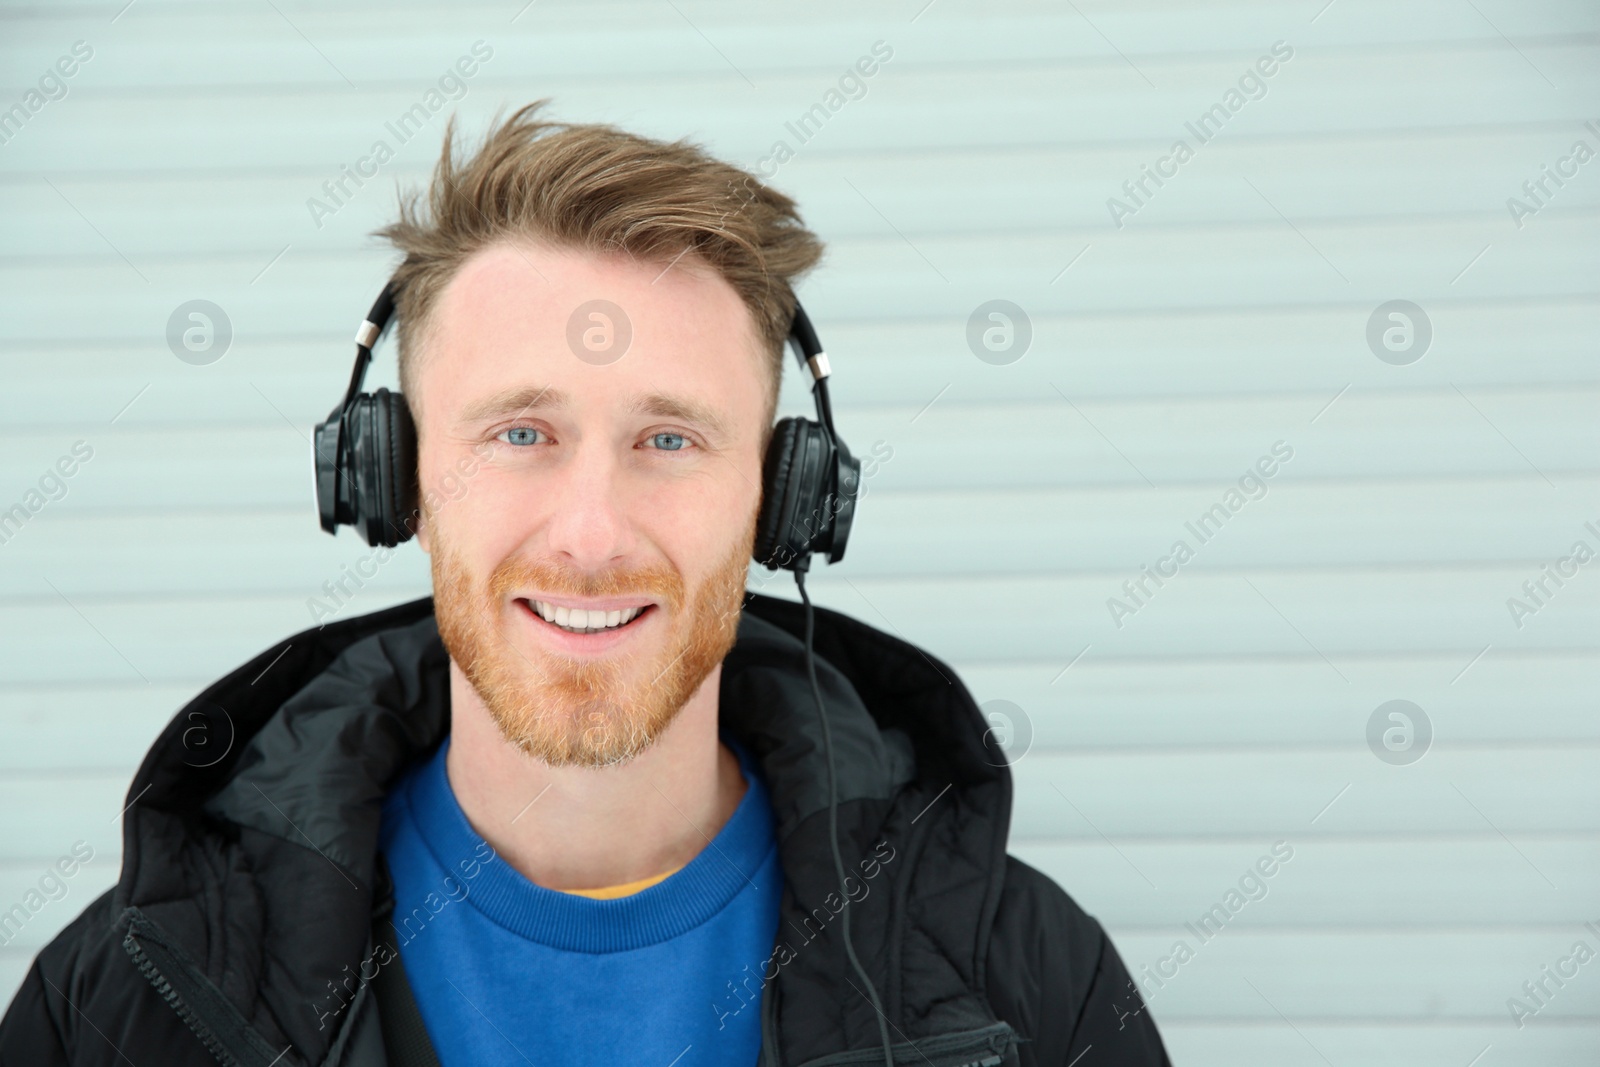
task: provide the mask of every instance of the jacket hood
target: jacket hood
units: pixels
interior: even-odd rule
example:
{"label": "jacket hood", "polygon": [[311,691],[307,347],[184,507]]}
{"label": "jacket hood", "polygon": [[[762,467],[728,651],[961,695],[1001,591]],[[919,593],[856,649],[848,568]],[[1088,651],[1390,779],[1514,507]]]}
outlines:
{"label": "jacket hood", "polygon": [[[113,909],[130,955],[225,1062],[331,1063],[350,1029],[317,1014],[336,978],[364,956],[377,882],[377,843],[382,800],[397,780],[445,739],[450,721],[448,657],[438,636],[431,597],[295,634],[214,683],[180,711],[158,737],[130,786],[124,824],[124,858]],[[834,611],[815,607],[814,650],[834,748],[840,848],[848,871],[867,854],[903,858],[889,887],[853,903],[855,947],[907,1039],[995,1024],[982,996],[985,941],[1001,886],[1011,795],[1010,773],[975,703],[952,669],[915,646]],[[828,772],[804,653],[805,608],[797,603],[750,593],[720,681],[721,724],[757,756],[773,800],[785,880],[779,936],[812,934],[811,917],[839,892],[827,836]],[[784,961],[761,998],[767,1061],[793,1064],[878,1044],[877,1012],[863,997],[837,995],[847,971],[836,927],[817,928],[812,946]],[[964,914],[916,937],[916,896],[966,895]],[[909,970],[905,944],[925,954],[914,989],[899,979]],[[941,862],[916,869],[931,842]]]}

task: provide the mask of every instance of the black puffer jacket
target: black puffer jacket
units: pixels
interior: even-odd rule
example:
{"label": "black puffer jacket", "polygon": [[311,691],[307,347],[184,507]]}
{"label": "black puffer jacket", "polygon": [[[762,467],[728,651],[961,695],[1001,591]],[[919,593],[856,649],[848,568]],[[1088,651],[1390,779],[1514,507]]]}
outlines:
{"label": "black puffer jacket", "polygon": [[[395,983],[350,981],[373,948],[373,917],[388,893],[376,849],[381,801],[393,782],[440,743],[449,729],[448,661],[426,599],[297,634],[218,681],[182,710],[159,737],[130,786],[121,879],[40,953],[0,1025],[0,1063],[7,1067],[110,1066],[383,1067],[395,1042]],[[1010,773],[989,743],[981,713],[952,670],[906,643],[845,616],[817,609],[815,645],[836,756],[839,836],[847,870],[874,870],[876,884],[850,905],[855,950],[881,994],[900,1064],[1166,1065],[1158,1033],[1102,928],[1050,880],[1004,853],[1012,798]],[[807,932],[760,990],[765,1067],[882,1063],[877,1013],[858,988],[840,937],[838,882],[827,840],[827,793],[819,721],[805,670],[802,607],[758,594],[748,602],[721,680],[722,722],[758,756],[773,799],[785,882],[779,930]]]}

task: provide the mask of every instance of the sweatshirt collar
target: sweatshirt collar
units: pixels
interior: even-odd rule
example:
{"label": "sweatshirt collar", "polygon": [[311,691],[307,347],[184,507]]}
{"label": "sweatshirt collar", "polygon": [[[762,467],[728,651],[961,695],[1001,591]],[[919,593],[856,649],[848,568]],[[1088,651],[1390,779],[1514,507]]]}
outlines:
{"label": "sweatshirt collar", "polygon": [[[676,938],[711,919],[747,888],[777,893],[777,886],[758,886],[754,880],[776,845],[767,790],[750,756],[734,741],[747,789],[727,822],[687,865],[642,891],[614,899],[594,899],[541,887],[504,862],[483,863],[465,901],[505,930],[548,947],[571,952],[608,953],[635,950]],[[398,823],[409,820],[435,861],[446,871],[455,871],[461,862],[491,853],[460,807],[446,772],[447,738],[436,753],[405,777],[386,803],[386,815]]]}

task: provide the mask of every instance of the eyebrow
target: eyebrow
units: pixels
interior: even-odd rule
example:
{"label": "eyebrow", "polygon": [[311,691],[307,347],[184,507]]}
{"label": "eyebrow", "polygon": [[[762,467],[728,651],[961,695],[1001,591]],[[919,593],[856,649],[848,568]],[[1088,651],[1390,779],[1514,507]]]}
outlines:
{"label": "eyebrow", "polygon": [[730,426],[715,410],[700,402],[689,398],[657,393],[636,395],[630,407],[631,413],[656,417],[676,419],[697,425],[719,444],[733,437]]}
{"label": "eyebrow", "polygon": [[[469,405],[458,419],[461,425],[472,425],[507,416],[542,410],[560,410],[570,405],[569,395],[551,387],[526,386],[499,391]],[[634,396],[628,409],[633,414],[677,419],[697,425],[719,441],[730,439],[733,435],[730,425],[717,411],[702,402],[686,397],[660,393],[647,393]]]}
{"label": "eyebrow", "polygon": [[558,410],[568,406],[568,398],[564,393],[550,387],[529,387],[501,390],[469,405],[458,418],[459,424],[468,425],[488,421],[505,416],[536,410]]}

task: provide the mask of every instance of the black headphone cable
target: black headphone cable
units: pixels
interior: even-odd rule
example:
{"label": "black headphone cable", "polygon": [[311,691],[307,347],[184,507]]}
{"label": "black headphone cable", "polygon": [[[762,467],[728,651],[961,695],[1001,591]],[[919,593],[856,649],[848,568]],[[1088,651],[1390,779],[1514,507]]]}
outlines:
{"label": "black headphone cable", "polygon": [[816,672],[813,647],[814,625],[814,611],[805,587],[804,577],[809,565],[810,552],[806,552],[797,559],[793,568],[798,589],[806,610],[805,645],[808,673],[822,730],[823,745],[827,764],[829,841],[842,900],[843,940],[848,959],[865,986],[867,996],[876,1014],[886,1066],[893,1067],[894,1062],[886,1015],[874,984],[862,965],[853,947],[850,926],[849,898],[837,831],[837,788],[835,760],[830,725]]}

